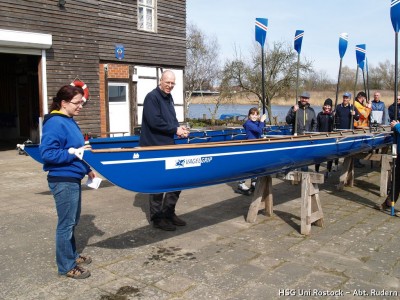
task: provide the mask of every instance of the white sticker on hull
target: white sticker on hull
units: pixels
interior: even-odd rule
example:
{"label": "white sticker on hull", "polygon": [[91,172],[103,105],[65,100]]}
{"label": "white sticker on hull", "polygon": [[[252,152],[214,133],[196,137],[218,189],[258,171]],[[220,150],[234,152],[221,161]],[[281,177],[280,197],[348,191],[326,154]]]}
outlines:
{"label": "white sticker on hull", "polygon": [[185,156],[185,157],[178,158],[180,157],[168,158],[165,161],[165,167],[167,170],[170,169],[186,168],[193,167],[199,167],[203,164],[212,162],[212,157],[196,156]]}

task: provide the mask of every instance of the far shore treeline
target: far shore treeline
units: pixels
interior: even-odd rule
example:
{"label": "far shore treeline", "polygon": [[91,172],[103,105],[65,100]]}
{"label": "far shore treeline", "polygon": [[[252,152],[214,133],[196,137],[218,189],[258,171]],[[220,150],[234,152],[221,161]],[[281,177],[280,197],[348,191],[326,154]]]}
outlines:
{"label": "far shore treeline", "polygon": [[[238,93],[238,94],[228,99],[225,99],[222,104],[250,104],[255,106],[259,106],[259,101],[257,97],[251,94],[245,93]],[[312,91],[307,90],[311,93],[310,104],[313,106],[322,106],[324,102],[327,98],[331,98],[335,103],[335,91]],[[393,90],[375,90],[370,90],[370,101],[373,100],[373,95],[375,91],[381,92],[381,99],[385,104],[386,107],[390,106],[394,101],[394,94]],[[216,96],[192,96],[191,104],[214,104]],[[277,97],[272,100],[272,105],[283,105],[292,106],[294,103],[294,97],[292,98]],[[339,94],[338,100],[338,104],[342,103],[342,95],[344,91]],[[353,91],[349,91],[352,95],[352,101],[353,99]],[[362,90],[357,90],[358,92]]]}

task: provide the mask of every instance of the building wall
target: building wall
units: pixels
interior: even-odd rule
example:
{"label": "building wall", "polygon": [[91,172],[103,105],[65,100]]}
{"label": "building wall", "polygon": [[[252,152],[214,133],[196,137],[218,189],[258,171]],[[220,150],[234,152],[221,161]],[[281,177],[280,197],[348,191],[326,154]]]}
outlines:
{"label": "building wall", "polygon": [[[53,39],[52,48],[46,51],[47,59],[47,91],[49,104],[59,88],[63,85],[71,82],[77,77],[86,83],[90,92],[90,98],[87,104],[77,119],[83,131],[98,134],[105,130],[106,110],[106,83],[100,81],[105,77],[103,64],[124,64],[124,73],[117,75],[125,78],[131,67],[138,65],[167,68],[184,69],[186,62],[185,35],[186,27],[186,0],[157,0],[157,33],[137,31],[137,0],[129,0],[114,1],[106,0],[67,0],[64,8],[58,6],[58,0],[33,0],[29,1],[15,0],[0,0],[0,29],[4,29],[51,34]],[[118,43],[124,45],[125,51],[125,57],[120,61],[115,56],[115,47]],[[121,71],[119,66],[111,72]]]}

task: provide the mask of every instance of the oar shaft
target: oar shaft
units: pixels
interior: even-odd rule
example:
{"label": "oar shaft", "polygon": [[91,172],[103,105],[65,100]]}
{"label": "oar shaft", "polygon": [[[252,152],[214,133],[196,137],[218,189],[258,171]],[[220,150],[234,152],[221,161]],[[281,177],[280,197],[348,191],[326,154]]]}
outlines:
{"label": "oar shaft", "polygon": [[368,60],[366,57],[366,76],[367,92],[367,98],[368,102],[370,98],[369,80],[369,75],[368,64]]}
{"label": "oar shaft", "polygon": [[[354,90],[353,103],[353,109],[355,112],[355,104],[356,92],[358,77],[358,73],[359,65],[357,65],[356,75],[355,80]],[[351,118],[350,127],[353,128],[354,128],[353,114],[351,114]]]}
{"label": "oar shaft", "polygon": [[[295,104],[296,106],[298,102],[298,98],[299,82],[299,78],[300,60],[300,53],[298,53],[297,64],[297,72],[296,89],[296,95]],[[298,114],[298,110],[295,114],[295,120],[294,131],[294,135],[297,135],[297,130]]]}
{"label": "oar shaft", "polygon": [[[395,35],[395,74],[394,95],[395,117],[396,122],[398,118],[398,107],[397,103],[398,89],[398,33],[396,30]],[[397,157],[394,156],[396,155],[391,155],[393,156],[392,169],[392,188],[391,193],[392,197],[391,202],[391,215],[394,216],[395,214],[394,205],[396,200],[395,197],[395,188],[396,188],[395,184],[396,180],[395,181],[396,171],[396,163]],[[398,144],[396,131],[393,131],[393,147],[397,148],[397,142]],[[394,149],[391,151],[396,151],[398,149]]]}
{"label": "oar shaft", "polygon": [[[342,64],[342,58],[340,58],[340,62],[339,69],[338,78],[337,82],[336,91],[335,105],[333,109],[334,113],[334,117],[336,114],[336,109],[338,104],[338,100],[339,90],[341,74]],[[336,117],[334,120],[334,127],[336,130]]]}
{"label": "oar shaft", "polygon": [[264,53],[264,46],[262,46],[261,49],[262,67],[262,96],[263,114],[265,114],[265,70]]}

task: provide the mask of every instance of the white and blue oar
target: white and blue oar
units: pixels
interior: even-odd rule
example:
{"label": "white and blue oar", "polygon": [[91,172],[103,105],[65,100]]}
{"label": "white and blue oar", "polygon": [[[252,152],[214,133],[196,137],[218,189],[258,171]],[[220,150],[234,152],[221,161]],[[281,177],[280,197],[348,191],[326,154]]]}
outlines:
{"label": "white and blue oar", "polygon": [[[360,62],[360,66],[359,64],[361,71],[362,69],[363,82],[364,92],[367,93],[366,86],[365,74],[364,70],[365,66],[365,60],[364,60]],[[368,102],[369,101],[369,97],[366,101]]]}
{"label": "white and blue oar", "polygon": [[[360,45],[356,45],[355,49],[356,51],[356,55],[357,65],[355,81],[354,89],[353,108],[355,111],[354,103],[355,105],[356,91],[357,84],[358,78],[358,69],[362,67],[361,66],[363,67],[365,58],[366,46],[365,44],[358,44]],[[351,126],[354,126],[353,121],[353,115],[351,115]]]}
{"label": "white and blue oar", "polygon": [[[338,77],[337,85],[336,90],[336,97],[334,109],[334,114],[336,114],[336,110],[338,103],[338,98],[340,82],[342,65],[342,60],[346,52],[348,43],[348,34],[346,33],[341,33],[339,37],[339,51],[340,61]],[[336,121],[334,124],[336,130]]]}
{"label": "white and blue oar", "polygon": [[[395,77],[394,94],[394,98],[395,116],[394,120],[398,120],[398,107],[397,103],[398,89],[398,34],[400,27],[400,0],[391,0],[391,5],[390,14],[392,23],[395,33]],[[391,195],[392,193],[391,206],[391,215],[394,216],[395,214],[394,207],[395,201],[394,197],[395,191],[395,180],[396,170],[397,148],[397,136],[395,130],[393,134],[392,159],[393,157],[392,166],[392,188]]]}
{"label": "white and blue oar", "polygon": [[266,18],[256,18],[255,25],[255,37],[256,41],[260,43],[261,47],[262,67],[262,96],[263,114],[265,114],[265,74],[264,49],[264,45],[266,40],[266,36],[268,27],[268,19]]}
{"label": "white and blue oar", "polygon": [[[297,63],[297,71],[296,90],[296,94],[295,105],[297,105],[298,101],[299,80],[300,58],[300,57],[302,42],[304,34],[304,30],[296,30],[294,40],[294,48],[298,54]],[[297,136],[297,123],[298,115],[297,112],[295,116],[294,135]]]}

